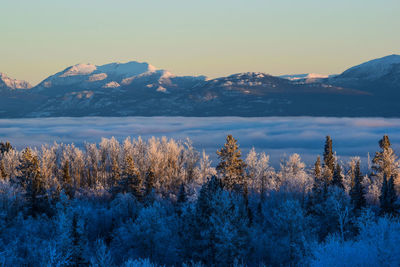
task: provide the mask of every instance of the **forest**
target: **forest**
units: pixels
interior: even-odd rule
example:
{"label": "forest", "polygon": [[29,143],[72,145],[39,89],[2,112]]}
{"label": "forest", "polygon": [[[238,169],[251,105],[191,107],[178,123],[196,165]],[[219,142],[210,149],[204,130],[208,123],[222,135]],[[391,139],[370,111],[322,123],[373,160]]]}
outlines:
{"label": "forest", "polygon": [[386,134],[377,143],[377,153],[363,165],[359,157],[354,157],[344,163],[335,152],[332,139],[328,136],[314,165],[307,167],[297,153],[282,158],[279,168],[271,167],[268,154],[257,152],[254,148],[246,155],[242,155],[238,142],[233,136],[228,135],[225,142],[217,152],[218,161],[213,164],[205,152],[197,151],[190,140],[177,140],[164,138],[128,138],[121,142],[114,138],[101,140],[100,144],[88,143],[81,147],[70,144],[55,144],[17,150],[8,142],[0,142],[0,266],[7,266],[270,266],[400,266],[400,223],[399,219],[400,163]]}

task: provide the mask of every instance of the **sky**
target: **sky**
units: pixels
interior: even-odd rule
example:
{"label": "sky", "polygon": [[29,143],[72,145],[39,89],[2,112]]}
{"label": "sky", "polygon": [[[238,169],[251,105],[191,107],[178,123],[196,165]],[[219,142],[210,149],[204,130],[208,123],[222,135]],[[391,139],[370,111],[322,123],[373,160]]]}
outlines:
{"label": "sky", "polygon": [[35,84],[52,74],[78,63],[91,63],[99,65],[114,62],[140,61],[149,63],[159,68],[166,69],[178,75],[205,75],[211,78],[240,72],[259,71],[274,75],[306,73],[339,74],[347,68],[371,59],[393,54],[400,54],[400,0],[206,0],[52,0],[2,0],[0,20],[0,71],[16,79],[23,79]]}

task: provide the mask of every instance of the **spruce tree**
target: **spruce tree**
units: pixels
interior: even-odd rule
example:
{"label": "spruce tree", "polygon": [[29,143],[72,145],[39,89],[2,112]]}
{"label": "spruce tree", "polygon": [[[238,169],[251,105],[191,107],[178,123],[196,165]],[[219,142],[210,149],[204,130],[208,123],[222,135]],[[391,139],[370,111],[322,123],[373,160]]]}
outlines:
{"label": "spruce tree", "polygon": [[324,155],[323,153],[324,161],[324,178],[326,182],[326,183],[330,183],[334,172],[335,162],[332,145],[332,138],[331,140],[330,136],[326,136],[326,139],[324,149]]}
{"label": "spruce tree", "polygon": [[321,168],[321,163],[320,156],[318,156],[316,161],[314,165],[314,177],[316,178],[320,178],[322,173]]}
{"label": "spruce tree", "polygon": [[395,180],[399,174],[399,170],[400,164],[396,155],[391,147],[391,144],[388,136],[384,135],[382,139],[378,142],[381,149],[381,151],[375,153],[373,160],[373,164],[372,168],[374,173],[372,174],[377,177],[382,181],[384,176],[389,177],[394,176]]}
{"label": "spruce tree", "polygon": [[380,147],[383,149],[387,149],[391,147],[391,143],[389,139],[388,135],[384,135],[382,139],[379,142]]}
{"label": "spruce tree", "polygon": [[325,183],[323,179],[322,172],[320,156],[318,156],[316,161],[314,165],[314,180],[312,190],[308,197],[306,205],[307,207],[307,212],[310,214],[316,215],[319,213],[318,209],[318,205],[319,205],[324,201],[326,200],[327,194],[327,189],[325,185]]}
{"label": "spruce tree", "polygon": [[199,196],[196,205],[196,213],[200,218],[205,219],[209,218],[210,215],[211,217],[212,209],[213,207],[211,203],[215,195],[222,192],[223,190],[223,185],[222,180],[215,176],[212,176],[201,188]]}
{"label": "spruce tree", "polygon": [[380,214],[383,215],[397,215],[397,204],[396,206],[397,196],[394,187],[394,180],[392,175],[388,181],[386,176],[387,175],[385,175],[383,180],[380,199]]}
{"label": "spruce tree", "polygon": [[336,165],[336,169],[335,167],[332,180],[332,185],[337,187],[343,190],[344,190],[343,179],[343,177],[341,173],[341,168],[338,162]]}
{"label": "spruce tree", "polygon": [[71,199],[72,199],[74,195],[74,191],[73,186],[72,179],[70,175],[70,165],[68,160],[66,160],[63,167],[62,172],[62,188],[67,196]]}
{"label": "spruce tree", "polygon": [[0,155],[4,155],[3,154],[8,152],[13,149],[10,143],[8,142],[0,142]]}
{"label": "spruce tree", "polygon": [[144,195],[147,200],[152,201],[152,195],[155,185],[156,179],[154,173],[151,168],[150,166],[148,170],[146,173],[144,183]]}
{"label": "spruce tree", "polygon": [[357,214],[364,207],[366,206],[365,191],[364,193],[363,182],[363,176],[360,169],[360,161],[357,161],[355,168],[354,175],[354,181],[350,190],[350,194],[351,202],[353,205],[354,210]]}
{"label": "spruce tree", "polygon": [[241,152],[239,149],[237,142],[231,135],[227,135],[225,146],[218,151],[217,150],[217,154],[220,159],[220,161],[216,168],[218,172],[221,176],[223,185],[226,189],[231,190],[243,191],[246,185],[245,176],[245,169],[246,165],[241,158]]}
{"label": "spruce tree", "polygon": [[18,184],[25,190],[25,196],[27,203],[28,211],[28,215],[35,216],[40,213],[47,212],[48,210],[48,201],[44,182],[40,170],[38,157],[33,154],[30,148],[26,148],[22,154],[20,164],[18,168],[21,174],[17,179]]}
{"label": "spruce tree", "polygon": [[183,209],[184,205],[187,201],[187,196],[185,187],[184,183],[181,183],[179,191],[177,198],[176,213],[177,211],[178,216],[181,216],[182,214]]}
{"label": "spruce tree", "polygon": [[177,203],[179,204],[183,204],[183,203],[187,202],[187,197],[184,183],[182,183],[180,187],[177,199]]}
{"label": "spruce tree", "polygon": [[215,232],[214,234],[211,218],[214,213],[216,213],[214,201],[215,198],[222,193],[224,185],[219,177],[213,176],[201,187],[200,193],[198,199],[196,203],[195,212],[195,230],[193,234],[194,242],[196,243],[195,250],[193,253],[194,259],[198,261],[202,261],[206,264],[210,265],[215,262]]}
{"label": "spruce tree", "polygon": [[1,180],[5,180],[7,179],[7,175],[4,164],[2,160],[0,160],[0,178]]}
{"label": "spruce tree", "polygon": [[117,160],[115,159],[113,159],[112,166],[112,175],[111,179],[110,186],[113,187],[119,183],[121,178],[121,171]]}
{"label": "spruce tree", "polygon": [[125,158],[125,166],[122,172],[122,176],[117,186],[116,187],[116,193],[131,193],[137,200],[142,201],[144,193],[143,190],[144,183],[136,167],[133,159],[131,156],[127,155]]}

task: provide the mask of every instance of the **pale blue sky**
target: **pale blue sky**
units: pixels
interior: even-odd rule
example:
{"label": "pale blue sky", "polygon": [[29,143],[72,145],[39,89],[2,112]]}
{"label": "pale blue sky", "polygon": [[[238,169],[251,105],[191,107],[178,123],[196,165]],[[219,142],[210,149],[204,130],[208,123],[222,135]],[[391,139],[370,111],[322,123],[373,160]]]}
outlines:
{"label": "pale blue sky", "polygon": [[276,75],[280,74],[313,72],[327,74],[340,72],[348,67],[370,59],[400,52],[400,0],[279,0],[203,0],[199,1],[185,0],[39,0],[2,0],[0,8],[0,71],[19,79],[26,79],[34,84],[65,67],[79,63],[103,64],[116,61],[123,62],[132,60],[145,61],[160,68],[167,69],[174,73],[187,75],[202,74],[212,77],[247,71],[259,71]]}

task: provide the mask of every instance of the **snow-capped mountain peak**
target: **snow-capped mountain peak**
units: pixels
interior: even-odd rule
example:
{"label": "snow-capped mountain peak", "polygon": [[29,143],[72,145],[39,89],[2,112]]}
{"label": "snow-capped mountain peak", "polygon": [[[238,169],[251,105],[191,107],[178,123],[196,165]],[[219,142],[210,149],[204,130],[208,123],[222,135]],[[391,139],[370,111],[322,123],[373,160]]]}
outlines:
{"label": "snow-capped mountain peak", "polygon": [[120,86],[120,85],[125,79],[153,73],[157,71],[157,68],[147,63],[132,61],[125,63],[111,63],[103,65],[85,64],[77,64],[69,67],[64,70],[49,77],[40,83],[36,90],[40,91],[48,88],[74,86],[77,85],[80,87],[92,89],[97,88],[115,88]]}
{"label": "snow-capped mountain peak", "polygon": [[66,69],[59,77],[65,77],[81,75],[87,75],[93,73],[97,68],[95,65],[91,64],[77,64]]}
{"label": "snow-capped mountain peak", "polygon": [[157,68],[147,63],[142,63],[134,61],[130,61],[132,62],[122,63],[112,63],[104,65],[98,66],[97,67],[99,72],[115,75],[119,76],[123,76],[125,78],[132,76],[134,76],[148,72],[154,72],[158,69]]}
{"label": "snow-capped mountain peak", "polygon": [[389,73],[395,65],[400,64],[400,55],[393,54],[393,55],[386,56],[381,58],[371,60],[356,66],[350,68],[343,72],[339,77],[342,78],[351,78],[364,79],[369,80],[378,78],[383,76]]}
{"label": "snow-capped mountain peak", "polygon": [[13,89],[29,89],[33,87],[27,82],[23,80],[17,80],[9,77],[5,74],[0,72],[0,89],[3,88],[15,90]]}

